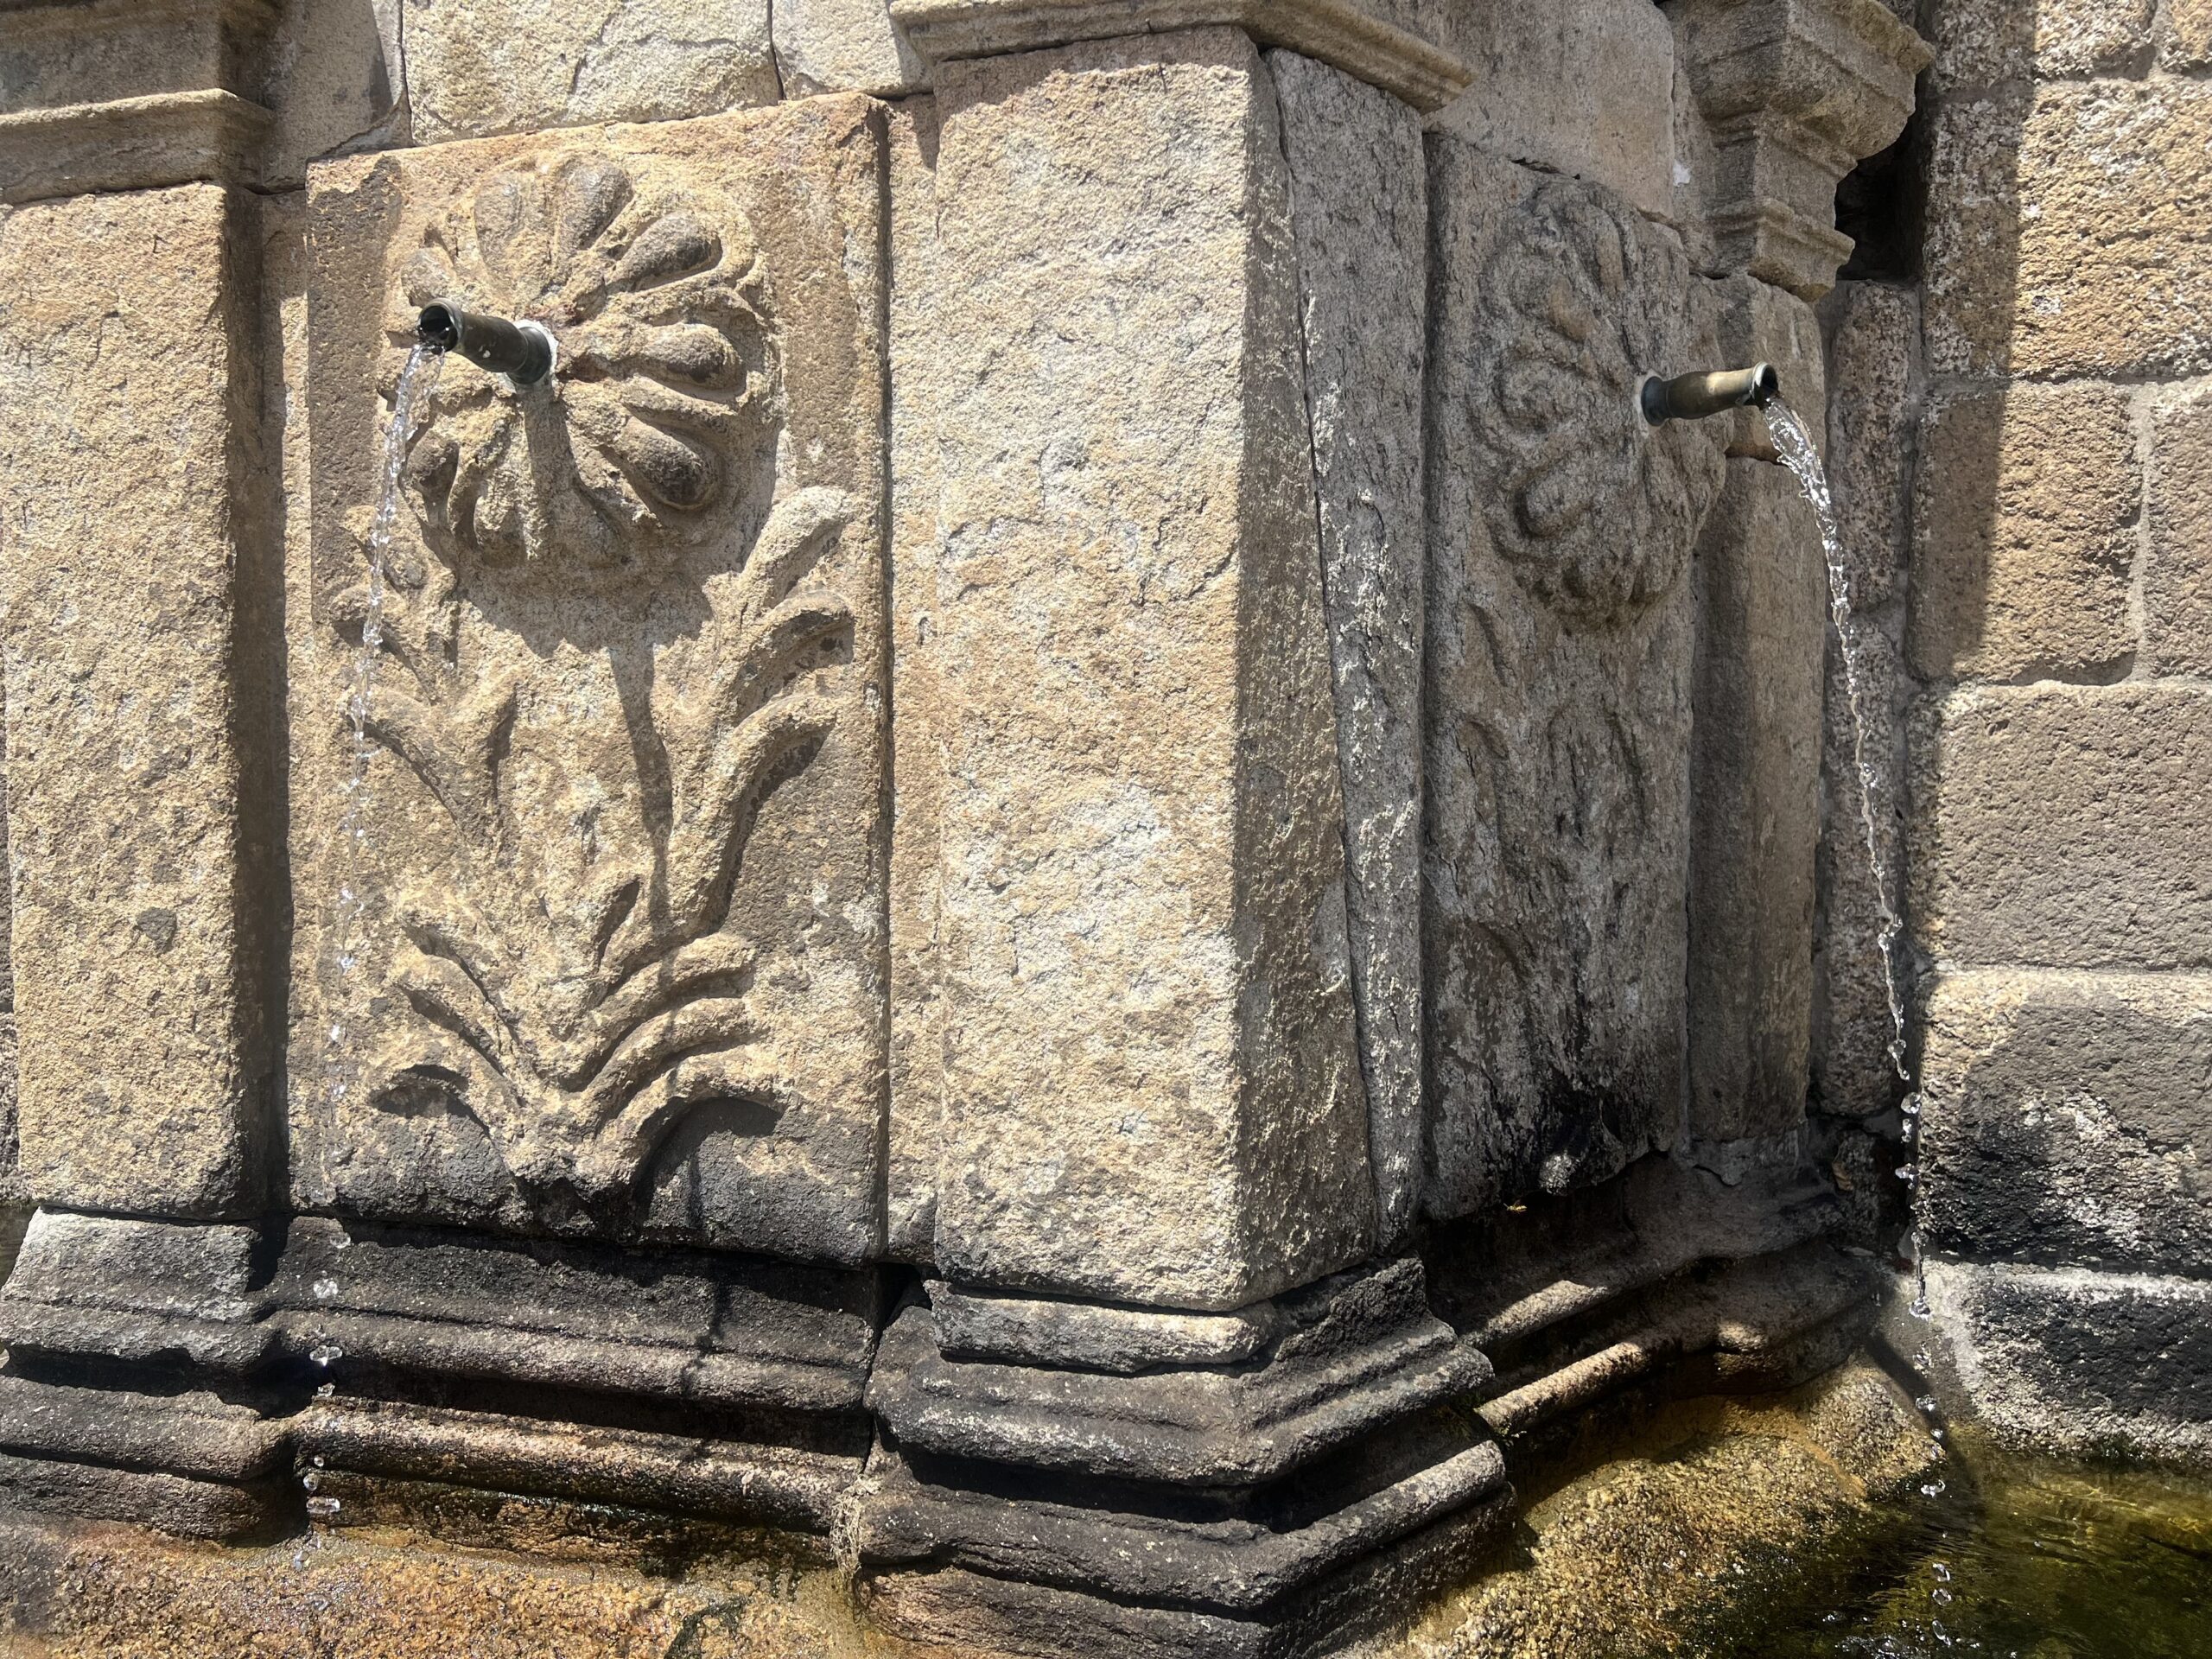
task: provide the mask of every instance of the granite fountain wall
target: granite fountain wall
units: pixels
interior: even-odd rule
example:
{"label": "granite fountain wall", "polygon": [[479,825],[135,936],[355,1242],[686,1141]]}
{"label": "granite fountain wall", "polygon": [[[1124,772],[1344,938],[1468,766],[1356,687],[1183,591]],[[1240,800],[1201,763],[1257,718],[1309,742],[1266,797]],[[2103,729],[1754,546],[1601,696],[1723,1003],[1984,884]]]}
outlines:
{"label": "granite fountain wall", "polygon": [[[831,1552],[880,1629],[974,1651],[1260,1653],[1319,1644],[1452,1577],[1513,1515],[1512,1471],[1630,1390],[1777,1388],[1820,1373],[1859,1344],[1885,1281],[1839,1191],[1834,1117],[1808,1120],[1808,1079],[1842,1053],[1834,926],[1819,951],[1825,593],[1816,537],[1756,412],[1649,430],[1635,403],[1644,375],[1767,359],[1817,429],[1829,401],[1819,302],[1852,249],[1834,222],[1838,183],[1904,128],[1927,48],[1876,0],[1594,0],[1550,16],[1408,3],[1029,3],[1023,0],[507,5],[99,1],[0,10],[0,485],[18,1147],[9,1179],[35,1211],[0,1304],[0,1490],[16,1506],[245,1542],[360,1527],[478,1528],[512,1498],[798,1535]],[[448,362],[411,442],[380,584],[366,561],[379,449],[416,308],[442,297],[544,322],[562,352],[548,391]],[[359,795],[346,705],[365,649],[375,667]]]}

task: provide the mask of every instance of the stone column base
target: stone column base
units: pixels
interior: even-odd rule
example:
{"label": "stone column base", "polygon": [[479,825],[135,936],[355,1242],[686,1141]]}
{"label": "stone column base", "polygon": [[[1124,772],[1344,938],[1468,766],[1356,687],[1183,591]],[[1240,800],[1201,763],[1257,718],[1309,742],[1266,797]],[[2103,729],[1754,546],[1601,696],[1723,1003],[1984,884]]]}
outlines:
{"label": "stone column base", "polygon": [[1408,1260],[1350,1274],[1230,1315],[1191,1315],[995,1295],[941,1285],[897,1316],[884,1339],[869,1398],[886,1429],[839,1541],[876,1618],[913,1637],[1040,1654],[1091,1651],[1168,1656],[1269,1656],[1302,1651],[1450,1574],[1510,1510],[1503,1456],[1462,1401],[1491,1374],[1487,1362],[1428,1311],[1421,1263]]}

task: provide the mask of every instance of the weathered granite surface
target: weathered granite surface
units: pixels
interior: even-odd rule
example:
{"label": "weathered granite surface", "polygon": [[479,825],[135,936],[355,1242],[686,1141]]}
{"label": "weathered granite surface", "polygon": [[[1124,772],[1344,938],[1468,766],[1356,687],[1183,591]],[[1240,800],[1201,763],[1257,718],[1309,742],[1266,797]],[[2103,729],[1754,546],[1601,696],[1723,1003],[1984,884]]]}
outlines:
{"label": "weathered granite surface", "polygon": [[939,1269],[961,1281],[1225,1311],[1357,1261],[1372,1239],[1375,1197],[1353,1012],[1342,787],[1299,335],[1298,251],[1279,104],[1262,56],[1241,33],[1210,29],[948,66],[938,76],[938,235],[947,267],[969,274],[940,308],[937,412],[942,536],[934,672],[948,709],[942,894],[946,1090],[934,1249]]}
{"label": "weathered granite surface", "polygon": [[39,1198],[143,1213],[212,1217],[257,1213],[270,1175],[275,1023],[283,992],[268,980],[281,930],[272,779],[280,691],[272,671],[275,493],[258,441],[251,201],[213,185],[33,205],[0,219],[0,456],[10,815],[22,1171]]}

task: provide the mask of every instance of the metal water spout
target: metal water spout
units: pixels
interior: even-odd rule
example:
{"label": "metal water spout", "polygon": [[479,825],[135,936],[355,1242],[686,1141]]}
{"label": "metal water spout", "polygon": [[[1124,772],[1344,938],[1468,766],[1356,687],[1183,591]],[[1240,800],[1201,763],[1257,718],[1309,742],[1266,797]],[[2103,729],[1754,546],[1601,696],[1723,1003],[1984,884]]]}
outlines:
{"label": "metal water spout", "polygon": [[1745,369],[1718,372],[1695,372],[1665,379],[1654,376],[1643,382],[1639,402],[1645,420],[1655,427],[1673,420],[1700,419],[1746,406],[1764,409],[1780,397],[1778,373],[1770,363],[1760,363]]}
{"label": "metal water spout", "polygon": [[516,387],[524,388],[544,381],[553,373],[558,350],[551,333],[536,321],[518,321],[467,310],[450,299],[424,307],[418,315],[417,335],[423,343],[439,351],[457,353],[487,372],[505,374]]}

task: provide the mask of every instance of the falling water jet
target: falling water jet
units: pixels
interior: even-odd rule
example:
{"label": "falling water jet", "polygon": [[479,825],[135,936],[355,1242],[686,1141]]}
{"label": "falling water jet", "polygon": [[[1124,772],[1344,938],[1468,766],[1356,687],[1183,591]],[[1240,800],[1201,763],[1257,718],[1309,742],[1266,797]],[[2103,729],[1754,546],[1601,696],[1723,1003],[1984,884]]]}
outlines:
{"label": "falling water jet", "polygon": [[[1764,405],[1770,431],[1783,465],[1793,474],[1816,516],[1827,575],[1830,615],[1840,656],[1853,735],[1853,759],[1859,785],[1859,817],[1881,920],[1878,938],[1892,1032],[1887,1051],[1893,1070],[1908,1090],[1902,1104],[1907,1154],[1916,1144],[1921,1103],[1908,1062],[1906,1007],[1898,949],[1904,924],[1890,894],[1895,874],[1882,855],[1873,804],[1881,777],[1867,755],[1867,734],[1871,722],[1839,524],[1822,462],[1808,427],[1778,397]],[[1909,1238],[1916,1284],[1911,1315],[1923,1320],[1931,1318],[1922,1249],[1916,1224]],[[1917,1180],[1917,1166],[1909,1161],[1897,1172],[1910,1187]]]}
{"label": "falling water jet", "polygon": [[[350,739],[349,769],[340,788],[343,803],[338,827],[340,883],[332,929],[332,951],[341,982],[350,980],[361,958],[360,925],[367,908],[362,881],[362,856],[368,836],[368,779],[373,747],[369,732],[377,667],[381,652],[390,546],[397,519],[401,476],[410,446],[439,377],[444,356],[442,346],[426,340],[414,346],[404,364],[394,395],[391,417],[384,438],[376,504],[366,543],[367,580],[359,641],[355,652],[346,706]],[[334,1016],[327,1032],[329,1103],[340,1104],[352,1084],[356,1069],[347,1060],[347,1030],[341,1017]]]}

